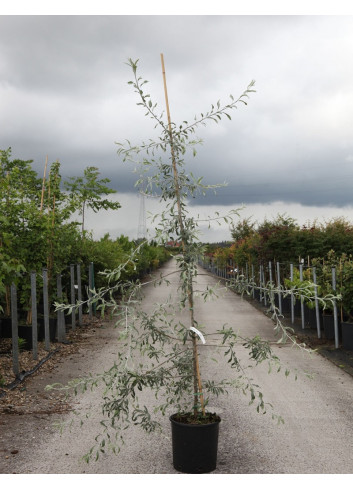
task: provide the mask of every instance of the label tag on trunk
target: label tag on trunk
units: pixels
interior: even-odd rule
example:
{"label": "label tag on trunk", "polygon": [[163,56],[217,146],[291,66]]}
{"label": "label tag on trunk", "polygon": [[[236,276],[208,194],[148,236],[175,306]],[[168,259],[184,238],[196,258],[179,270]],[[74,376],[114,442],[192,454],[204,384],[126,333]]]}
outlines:
{"label": "label tag on trunk", "polygon": [[194,332],[194,333],[198,335],[204,345],[206,342],[204,337],[200,331],[193,327],[190,327],[190,330]]}

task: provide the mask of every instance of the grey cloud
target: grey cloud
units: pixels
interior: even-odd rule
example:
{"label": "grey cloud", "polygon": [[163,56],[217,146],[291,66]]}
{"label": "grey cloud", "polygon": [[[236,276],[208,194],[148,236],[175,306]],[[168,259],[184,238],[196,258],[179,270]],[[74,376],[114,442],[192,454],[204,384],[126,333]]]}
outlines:
{"label": "grey cloud", "polygon": [[206,141],[198,150],[198,156],[187,164],[198,175],[204,175],[206,183],[229,181],[229,187],[194,202],[200,205],[269,202],[276,200],[322,206],[329,204],[340,206],[350,203],[351,195],[353,143],[351,124],[353,101],[351,82],[353,71],[353,17],[326,16],[1,16],[0,21],[0,148],[12,146],[14,158],[34,159],[36,168],[41,171],[47,153],[50,161],[60,160],[64,177],[78,174],[88,165],[98,166],[104,176],[111,178],[113,187],[122,192],[134,192],[132,167],[123,165],[117,156],[114,142],[128,138],[136,142],[153,136],[153,123],[145,118],[127,81],[132,77],[125,63],[128,57],[140,58],[141,76],[148,79],[151,96],[164,110],[164,98],[159,54],[164,52],[172,117],[178,122],[205,111],[219,99],[227,102],[229,94],[240,95],[252,78],[256,80],[256,93],[251,96],[248,107],[241,106],[232,114],[232,121],[199,129],[199,135]]}

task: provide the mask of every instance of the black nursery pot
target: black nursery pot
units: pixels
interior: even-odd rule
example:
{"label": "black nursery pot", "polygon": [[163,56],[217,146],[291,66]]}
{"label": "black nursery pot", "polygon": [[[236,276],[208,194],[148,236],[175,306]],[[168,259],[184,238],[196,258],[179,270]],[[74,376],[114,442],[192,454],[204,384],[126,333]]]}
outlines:
{"label": "black nursery pot", "polygon": [[349,350],[353,350],[353,324],[348,322],[343,322],[341,323],[342,327],[342,344],[343,348]]}
{"label": "black nursery pot", "polygon": [[255,289],[254,292],[254,298],[255,300],[260,301],[260,291],[257,289]]}
{"label": "black nursery pot", "polygon": [[24,341],[25,339],[25,344],[23,345],[23,349],[26,350],[31,350],[33,347],[32,330],[32,326],[26,325],[19,325],[18,328],[18,337],[23,339]]}
{"label": "black nursery pot", "polygon": [[191,424],[179,422],[174,419],[177,415],[175,414],[170,417],[172,429],[173,465],[177,471],[185,473],[207,473],[216,469],[217,461],[218,440],[220,417],[215,421],[207,424]]}
{"label": "black nursery pot", "polygon": [[0,337],[5,338],[11,338],[12,336],[12,327],[11,318],[2,318],[1,321],[1,327],[0,331],[1,333]]}
{"label": "black nursery pot", "polygon": [[[57,329],[57,319],[54,317],[49,317],[49,338],[51,342],[55,342],[56,341]],[[45,338],[45,330],[44,317],[43,319],[42,317],[38,319],[38,327],[39,331],[38,336],[39,341],[43,341]]]}
{"label": "black nursery pot", "polygon": [[323,314],[322,318],[323,320],[323,327],[326,340],[327,339],[333,339],[335,338],[334,327],[334,318],[332,314]]}

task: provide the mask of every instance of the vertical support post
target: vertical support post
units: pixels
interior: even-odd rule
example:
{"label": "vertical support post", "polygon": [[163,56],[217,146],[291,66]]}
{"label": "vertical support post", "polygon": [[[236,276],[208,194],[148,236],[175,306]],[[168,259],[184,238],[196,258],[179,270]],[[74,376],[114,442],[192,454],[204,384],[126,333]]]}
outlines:
{"label": "vertical support post", "polygon": [[254,299],[255,293],[254,283],[255,279],[254,270],[254,266],[253,264],[251,265],[252,275],[251,279],[252,285],[252,296]]}
{"label": "vertical support post", "polygon": [[[63,343],[66,339],[65,322],[64,315],[64,311],[60,310],[62,311],[57,311],[58,336],[58,341]],[[60,273],[58,273],[57,276],[57,296],[59,301],[62,302],[63,293],[62,292],[62,278]]]}
{"label": "vertical support post", "polygon": [[262,300],[264,301],[264,305],[267,306],[267,300],[265,286],[265,279],[264,266],[265,265],[261,264],[261,268],[260,283],[262,296],[261,299]]}
{"label": "vertical support post", "polygon": [[37,312],[37,308],[36,285],[36,271],[31,271],[31,298],[32,320],[32,353],[33,359],[37,360],[38,356],[38,333]]}
{"label": "vertical support post", "polygon": [[49,312],[48,289],[48,280],[47,269],[43,269],[43,302],[44,312],[43,310],[44,318],[44,326],[45,346],[45,350],[49,351],[50,349],[50,339],[49,316]]}
{"label": "vertical support post", "polygon": [[281,286],[280,267],[280,263],[278,262],[276,263],[277,273],[278,292],[278,299],[279,313],[282,314],[282,301]]}
{"label": "vertical support post", "polygon": [[[94,291],[95,287],[95,279],[94,268],[94,264],[95,263],[91,262],[91,267],[92,271],[91,273],[91,277],[92,283],[91,281],[92,287],[91,287]],[[95,303],[92,305],[93,309],[93,314],[96,314],[96,303]]]}
{"label": "vertical support post", "polygon": [[[338,323],[338,319],[337,306],[336,299],[334,299],[333,304],[334,325],[335,344],[335,348],[339,348],[339,338]],[[332,266],[332,287],[335,294],[336,288],[336,268]]]}
{"label": "vertical support post", "polygon": [[266,287],[265,274],[265,270],[263,265],[262,269],[263,275],[263,285],[264,301],[264,305],[267,306],[267,300]]}
{"label": "vertical support post", "polygon": [[79,305],[80,303],[78,310],[79,320],[79,324],[81,327],[82,323],[82,303],[81,305],[82,298],[81,279],[81,271],[80,264],[77,264],[77,276],[78,294],[78,299]]}
{"label": "vertical support post", "polygon": [[316,271],[316,267],[312,267],[313,278],[314,286],[315,305],[316,313],[317,333],[319,339],[321,338],[320,321],[319,312],[319,308],[317,294],[317,282]]}
{"label": "vertical support post", "polygon": [[273,284],[272,269],[272,263],[273,262],[269,261],[269,282],[270,292],[269,296],[271,309],[274,310],[275,305],[274,304]]}
{"label": "vertical support post", "polygon": [[[291,293],[291,319],[292,325],[294,322],[294,295],[292,291]],[[293,282],[294,276],[293,264],[291,262],[290,267],[290,278],[291,282]]]}
{"label": "vertical support post", "polygon": [[[301,313],[302,329],[306,328],[305,327],[305,320],[304,303],[304,298],[301,294]],[[303,281],[303,266],[302,262],[299,266],[300,276],[300,281]]]}
{"label": "vertical support post", "polygon": [[74,264],[70,264],[70,273],[71,293],[71,305],[73,306],[72,311],[72,330],[76,330],[76,320],[75,315],[76,317],[75,298],[75,269]]}
{"label": "vertical support post", "polygon": [[262,265],[261,263],[259,270],[259,282],[260,290],[259,288],[260,296],[260,302],[262,302]]}
{"label": "vertical support post", "polygon": [[18,334],[18,326],[17,303],[17,291],[16,287],[13,282],[11,285],[11,301],[12,335],[12,344],[13,366],[13,371],[16,377],[17,377],[20,371],[19,364],[19,357]]}
{"label": "vertical support post", "polygon": [[92,294],[91,290],[93,289],[92,284],[92,269],[91,264],[90,262],[88,269],[88,295],[89,303],[88,301],[89,307],[89,318],[92,319],[92,304],[91,302]]}

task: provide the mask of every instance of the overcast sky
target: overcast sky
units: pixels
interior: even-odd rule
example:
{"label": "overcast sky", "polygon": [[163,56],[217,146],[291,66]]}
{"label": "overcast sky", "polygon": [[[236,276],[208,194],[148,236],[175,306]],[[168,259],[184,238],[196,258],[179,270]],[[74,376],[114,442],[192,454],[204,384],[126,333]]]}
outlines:
{"label": "overcast sky", "polygon": [[[123,207],[112,216],[93,216],[90,223],[97,233],[136,235],[139,221],[139,202],[133,183],[132,167],[124,165],[117,156],[115,142],[127,138],[134,142],[156,136],[153,123],[145,117],[130,86],[131,72],[125,63],[128,58],[139,59],[141,76],[149,81],[148,91],[164,111],[164,98],[160,54],[164,54],[171,114],[174,121],[192,120],[195,115],[208,110],[219,99],[227,103],[230,94],[237,98],[254,78],[256,91],[245,105],[232,112],[232,120],[202,128],[197,134],[204,140],[191,164],[195,175],[202,175],[207,183],[228,182],[228,187],[194,203],[198,211],[233,208],[246,204],[242,216],[252,215],[256,219],[270,218],[278,212],[287,212],[299,221],[343,215],[353,220],[353,60],[353,16],[261,15],[132,16],[128,15],[88,16],[18,16],[2,15],[0,22],[0,149],[12,148],[13,157],[34,160],[34,168],[42,175],[46,154],[51,162],[59,159],[63,176],[80,175],[86,166],[98,166],[103,177],[109,177]],[[208,237],[213,240],[230,239],[226,226]],[[145,202],[146,211],[158,204]]]}

